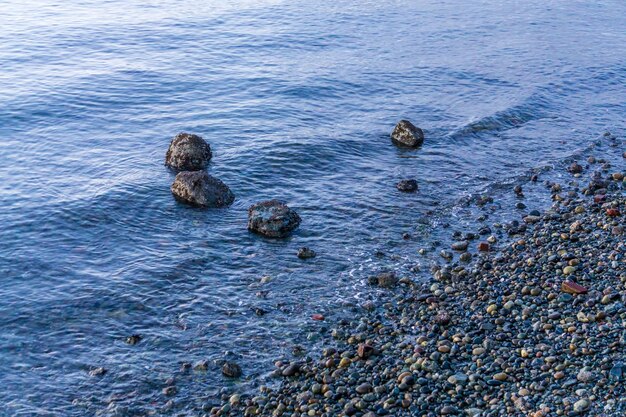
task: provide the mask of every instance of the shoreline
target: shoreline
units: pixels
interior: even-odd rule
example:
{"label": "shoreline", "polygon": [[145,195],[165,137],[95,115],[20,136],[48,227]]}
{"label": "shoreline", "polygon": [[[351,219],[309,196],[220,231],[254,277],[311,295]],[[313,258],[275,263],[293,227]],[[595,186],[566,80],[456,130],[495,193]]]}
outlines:
{"label": "shoreline", "polygon": [[[235,394],[222,397],[223,405],[212,409],[209,414],[217,416],[380,416],[384,415],[429,416],[447,415],[474,416],[520,415],[538,417],[564,415],[622,416],[626,411],[626,401],[618,399],[626,392],[622,380],[626,375],[626,366],[622,362],[626,347],[624,336],[626,269],[623,264],[624,252],[622,214],[626,209],[622,172],[592,177],[586,189],[575,186],[566,193],[558,186],[553,187],[553,206],[546,212],[523,219],[525,226],[512,232],[514,240],[500,251],[481,252],[470,262],[450,262],[433,271],[431,282],[417,283],[383,273],[371,281],[386,289],[382,308],[358,314],[350,323],[338,324],[330,333],[327,347],[314,358],[277,362],[274,374],[280,381],[276,390],[262,386],[257,397]],[[474,240],[443,252],[460,254],[485,243]]]}

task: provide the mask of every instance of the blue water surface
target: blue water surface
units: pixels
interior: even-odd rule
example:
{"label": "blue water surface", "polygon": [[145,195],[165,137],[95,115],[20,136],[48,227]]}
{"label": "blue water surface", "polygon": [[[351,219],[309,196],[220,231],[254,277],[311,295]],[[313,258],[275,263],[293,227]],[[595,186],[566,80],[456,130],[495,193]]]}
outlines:
{"label": "blue water surface", "polygon": [[[421,258],[416,251],[447,239],[455,225],[468,225],[461,202],[468,195],[494,191],[497,201],[508,202],[510,187],[533,168],[555,167],[585,153],[606,131],[623,136],[626,110],[626,2],[620,1],[366,1],[32,0],[3,0],[0,9],[0,410],[1,416],[198,415],[219,401],[219,391],[240,392],[265,382],[273,360],[302,345],[308,354],[336,320],[357,316],[361,300],[376,299],[362,283],[366,275],[392,267],[416,280],[426,279],[431,258]],[[174,175],[162,165],[169,140],[181,130],[199,134],[209,142],[215,155],[207,170],[230,186],[238,199],[230,209],[199,210],[176,203],[168,190]],[[246,232],[247,206],[265,198],[281,198],[300,213],[304,223],[292,237],[276,242]],[[398,149],[390,143],[389,133],[402,117],[425,129],[426,143],[418,150]],[[238,360],[245,372],[241,381],[228,381],[219,371],[220,359]],[[527,208],[543,208],[539,184],[527,186]],[[417,178],[420,192],[403,195],[394,186],[402,178]],[[210,361],[207,372],[180,372],[182,362]],[[305,244],[318,252],[317,258],[304,262],[294,255]],[[500,204],[496,211],[504,217],[520,217],[513,204]],[[161,391],[174,378],[179,393],[170,401]],[[144,336],[136,346],[124,342],[131,333]],[[99,366],[109,371],[99,378],[88,373]],[[622,166],[621,147],[609,156]],[[326,314],[326,322],[311,321],[312,313]]]}

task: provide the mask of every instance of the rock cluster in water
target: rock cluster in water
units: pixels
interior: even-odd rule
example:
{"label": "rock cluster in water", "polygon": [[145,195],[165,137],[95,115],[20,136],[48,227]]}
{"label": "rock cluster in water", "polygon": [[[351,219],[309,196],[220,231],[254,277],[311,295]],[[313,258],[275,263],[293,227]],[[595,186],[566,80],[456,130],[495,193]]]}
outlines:
{"label": "rock cluster in water", "polygon": [[[171,192],[177,200],[195,206],[208,208],[223,207],[231,205],[235,198],[229,187],[219,179],[210,175],[204,171],[212,156],[209,144],[196,134],[180,133],[172,141],[166,154],[166,165],[180,171],[176,176],[171,187]],[[248,229],[255,233],[269,237],[276,238],[286,237],[299,226],[301,219],[296,212],[283,203],[277,200],[270,200],[255,204],[248,209]],[[302,258],[310,258],[315,256],[315,252],[307,248],[299,252],[298,256]]]}
{"label": "rock cluster in water", "polygon": [[212,156],[210,146],[204,139],[197,135],[185,133],[179,133],[172,141],[166,154],[165,162],[167,166],[179,171],[171,187],[171,192],[177,200],[197,207],[223,207],[232,204],[235,197],[227,185],[217,178],[211,176],[204,171]]}
{"label": "rock cluster in water", "polygon": [[[277,362],[274,376],[282,381],[275,390],[264,386],[256,397],[233,395],[223,406],[211,409],[211,415],[230,416],[428,416],[520,416],[539,417],[580,415],[614,417],[626,415],[626,306],[626,247],[622,214],[626,208],[626,197],[615,189],[623,186],[622,175],[606,178],[597,177],[582,193],[595,196],[588,199],[576,191],[564,196],[555,191],[553,208],[545,213],[533,213],[532,222],[512,224],[507,230],[516,239],[502,251],[490,250],[495,238],[480,243],[473,263],[451,261],[434,269],[434,280],[429,283],[415,283],[386,272],[370,278],[370,282],[386,292],[379,307],[366,309],[352,321],[339,323],[329,332],[335,339],[327,341],[328,347],[312,357]],[[470,255],[469,238],[452,244],[455,251]]]}
{"label": "rock cluster in water", "polygon": [[[166,154],[165,163],[168,167],[179,171],[171,187],[171,192],[177,200],[195,206],[208,208],[215,207],[223,207],[232,204],[235,198],[228,186],[218,179],[204,172],[212,157],[210,145],[200,136],[187,133],[179,133],[172,140]],[[248,211],[248,230],[269,237],[279,238],[287,236],[300,225],[301,219],[296,212],[277,200],[271,200],[252,205]],[[424,138],[423,131],[406,120],[401,120],[394,129],[391,135],[392,141],[398,145],[410,147],[417,147],[422,145]],[[417,180],[407,179],[399,182],[396,186],[399,191],[406,192],[415,192],[418,188]],[[312,257],[300,253],[301,258]]]}

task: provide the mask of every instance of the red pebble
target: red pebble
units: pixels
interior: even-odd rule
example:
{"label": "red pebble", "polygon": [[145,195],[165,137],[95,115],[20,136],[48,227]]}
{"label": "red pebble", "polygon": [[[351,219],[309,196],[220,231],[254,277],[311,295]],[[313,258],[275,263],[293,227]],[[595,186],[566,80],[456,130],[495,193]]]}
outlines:
{"label": "red pebble", "polygon": [[606,213],[608,216],[615,217],[620,215],[620,213],[618,209],[610,208],[612,209],[607,209]]}
{"label": "red pebble", "polygon": [[594,202],[596,203],[600,203],[604,201],[605,201],[606,196],[604,195],[599,194],[594,196]]}
{"label": "red pebble", "polygon": [[478,250],[482,252],[488,252],[490,249],[490,247],[488,243],[486,242],[480,242],[478,245]]}
{"label": "red pebble", "polygon": [[326,318],[321,314],[313,314],[311,317],[313,320],[320,321],[324,320]]}
{"label": "red pebble", "polygon": [[561,284],[561,290],[564,292],[572,294],[585,294],[589,291],[584,287],[572,281],[566,281]]}

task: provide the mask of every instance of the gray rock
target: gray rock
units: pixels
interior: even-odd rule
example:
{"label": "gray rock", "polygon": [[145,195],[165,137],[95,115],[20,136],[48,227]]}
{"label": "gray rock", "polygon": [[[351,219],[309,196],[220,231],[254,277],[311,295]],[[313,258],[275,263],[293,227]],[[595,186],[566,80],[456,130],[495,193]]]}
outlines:
{"label": "gray rock", "polygon": [[286,237],[292,231],[300,225],[301,219],[299,215],[293,210],[283,203],[277,200],[269,200],[252,205],[248,211],[248,229],[253,232],[259,234],[269,237],[278,238]]}
{"label": "gray rock", "polygon": [[405,146],[410,147],[417,147],[422,145],[424,140],[424,136],[423,131],[419,128],[415,126],[410,122],[406,120],[401,120],[395,127],[391,135],[392,141],[397,145]]}
{"label": "gray rock", "polygon": [[92,376],[102,376],[107,373],[107,370],[103,367],[98,367],[91,370],[90,369],[89,375]]}
{"label": "gray rock", "polygon": [[454,407],[449,405],[445,405],[440,411],[440,414],[443,415],[448,415],[457,414],[458,412],[458,410]]}
{"label": "gray rock", "polygon": [[230,205],[234,201],[235,197],[228,187],[220,180],[207,174],[205,171],[184,171],[178,173],[171,187],[171,191],[176,198],[181,201],[193,205],[203,207],[222,207]]}
{"label": "gray rock", "polygon": [[466,384],[468,380],[468,376],[462,373],[458,373],[453,375],[448,378],[448,382],[452,384],[458,385],[462,385]]}
{"label": "gray rock", "polygon": [[583,368],[578,372],[577,377],[578,381],[585,383],[589,382],[593,380],[593,374],[589,369],[585,368]]}
{"label": "gray rock", "polygon": [[316,256],[316,252],[311,249],[307,247],[303,247],[299,249],[297,254],[298,258],[302,259],[306,259],[313,258]]}
{"label": "gray rock", "polygon": [[233,378],[237,378],[241,376],[242,375],[242,371],[240,366],[236,363],[227,361],[223,364],[222,368],[222,372],[225,376]]}
{"label": "gray rock", "polygon": [[382,273],[378,275],[377,274],[376,281],[378,286],[385,288],[391,288],[396,286],[398,282],[398,278],[396,277],[395,273],[391,272],[385,272],[387,273]]}
{"label": "gray rock", "polygon": [[469,245],[469,241],[457,241],[459,242],[454,242],[451,247],[452,247],[453,250],[460,251],[466,251]]}
{"label": "gray rock", "polygon": [[191,171],[200,170],[206,168],[212,156],[210,145],[199,136],[193,134],[183,133],[179,133],[172,141],[166,154],[165,164],[174,169],[184,171]]}
{"label": "gray rock", "polygon": [[356,387],[356,392],[363,395],[364,394],[366,394],[372,391],[372,387],[371,384],[367,383],[364,383]]}
{"label": "gray rock", "polygon": [[578,173],[582,173],[583,169],[583,167],[577,163],[575,162],[573,162],[568,168],[568,170],[569,172],[574,174]]}
{"label": "gray rock", "polygon": [[293,376],[298,372],[300,368],[299,365],[294,363],[289,365],[282,370],[281,374],[286,377]]}
{"label": "gray rock", "polygon": [[142,336],[138,334],[134,334],[130,336],[128,336],[125,340],[125,341],[127,344],[134,345],[138,343],[142,340]]}
{"label": "gray rock", "polygon": [[467,252],[465,252],[461,254],[459,258],[460,258],[460,260],[464,262],[468,262],[471,261],[472,257],[471,253]]}
{"label": "gray rock", "polygon": [[573,411],[576,413],[582,413],[588,410],[590,406],[590,402],[586,399],[583,399],[576,401],[573,406]]}
{"label": "gray rock", "polygon": [[399,191],[406,192],[413,192],[417,190],[418,189],[418,185],[416,180],[412,179],[405,179],[397,183],[396,187]]}

